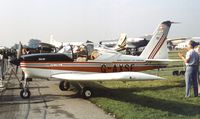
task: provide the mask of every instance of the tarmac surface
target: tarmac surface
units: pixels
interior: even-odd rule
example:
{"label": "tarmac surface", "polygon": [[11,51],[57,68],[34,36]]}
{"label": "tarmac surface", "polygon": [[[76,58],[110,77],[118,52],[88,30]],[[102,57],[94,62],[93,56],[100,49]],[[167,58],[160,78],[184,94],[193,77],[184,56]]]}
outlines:
{"label": "tarmac surface", "polygon": [[1,92],[0,101],[0,119],[113,119],[115,118],[110,115],[106,114],[103,110],[93,104],[89,101],[75,96],[75,92],[71,91],[60,91],[58,87],[59,83],[59,81],[48,81],[44,79],[35,79],[31,81],[29,87],[30,87],[31,95],[30,99],[22,99],[19,95],[21,89],[19,87],[19,82],[12,77],[13,79],[8,82],[10,83],[7,83],[7,88]]}

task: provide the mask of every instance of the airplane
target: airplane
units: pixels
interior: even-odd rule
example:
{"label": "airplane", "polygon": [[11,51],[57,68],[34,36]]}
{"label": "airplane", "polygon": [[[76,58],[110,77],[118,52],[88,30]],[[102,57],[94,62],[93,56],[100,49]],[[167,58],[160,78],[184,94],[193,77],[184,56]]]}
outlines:
{"label": "airplane", "polygon": [[[51,53],[23,55],[18,59],[16,61],[12,61],[13,64],[20,65],[21,69],[24,71],[25,75],[25,80],[24,78],[22,89],[20,93],[21,98],[26,99],[30,97],[31,93],[28,86],[27,78],[51,78],[60,79],[59,88],[63,91],[68,90],[71,82],[75,82],[79,85],[81,89],[80,91],[83,98],[89,98],[94,94],[93,90],[89,87],[84,87],[80,82],[91,81],[119,81],[154,80],[165,79],[156,75],[152,75],[140,72],[138,71],[142,71],[156,69],[167,67],[168,61],[172,61],[168,57],[167,47],[167,43],[166,39],[170,28],[172,23],[176,23],[169,21],[163,21],[154,32],[152,37],[148,44],[143,51],[140,56],[124,55],[115,51],[111,50],[103,51],[99,52],[95,51],[96,53],[95,57],[92,56],[84,58],[86,60],[77,61],[79,60],[73,58],[74,54],[72,48],[72,57],[67,56],[66,54],[60,53]],[[81,59],[85,56],[80,56]]]}
{"label": "airplane", "polygon": [[[200,37],[186,37],[188,38],[183,38],[181,43],[181,41],[178,43],[177,44],[175,47],[175,49],[182,49],[186,48],[189,40],[192,40],[196,42],[197,44],[195,45],[199,45],[200,43]],[[178,41],[179,41],[179,40],[178,39]]]}
{"label": "airplane", "polygon": [[168,38],[167,41],[168,46],[172,48],[169,49],[173,49],[179,44],[190,38],[191,37],[180,37],[176,38]]}
{"label": "airplane", "polygon": [[[144,48],[148,43],[152,36],[153,35],[145,35],[145,36],[134,38],[128,38],[124,39],[124,46],[123,44],[120,48],[122,49],[117,51],[127,50],[126,51],[125,55],[126,54],[137,55],[141,54],[141,53],[143,49],[141,48]],[[112,49],[113,49],[117,46],[119,45],[119,40],[117,44],[117,40],[106,40],[104,41],[100,41],[100,43],[99,44],[109,48]]]}
{"label": "airplane", "polygon": [[[118,41],[114,41],[114,44],[112,43],[109,43],[109,40],[108,42],[109,44],[109,45],[105,45],[107,44],[104,43],[108,41],[102,41],[99,42],[99,46],[104,48],[107,49],[118,51],[120,51],[124,50],[127,43],[126,44],[127,40],[127,34],[125,33],[121,33],[119,38]],[[109,46],[110,44],[111,44],[111,47]]]}
{"label": "airplane", "polygon": [[[86,41],[85,43],[83,42],[79,43],[81,42],[69,42],[61,47],[59,49],[57,53],[64,53],[68,55],[68,56],[72,58],[73,57],[71,51],[73,48],[73,53],[76,53],[78,49],[79,51],[81,47],[82,48],[85,50],[86,50],[86,54],[87,56],[91,56],[91,55],[94,50],[100,52],[112,51],[112,49],[115,53],[115,51],[119,52],[123,50],[124,50],[124,49],[126,45],[126,35],[125,33],[121,33],[119,39],[117,43],[114,48],[113,46],[112,48],[111,48],[104,45],[98,45],[94,43],[91,41]],[[76,57],[75,55],[74,58]]]}
{"label": "airplane", "polygon": [[56,40],[55,40],[53,35],[50,35],[50,44],[56,47],[57,48],[64,47],[62,46],[75,45],[81,45],[85,43],[83,42],[60,42]]}

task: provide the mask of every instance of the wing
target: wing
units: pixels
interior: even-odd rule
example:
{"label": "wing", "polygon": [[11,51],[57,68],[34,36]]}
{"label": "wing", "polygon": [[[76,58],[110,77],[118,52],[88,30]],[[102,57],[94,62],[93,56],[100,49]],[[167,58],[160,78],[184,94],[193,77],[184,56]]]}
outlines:
{"label": "wing", "polygon": [[76,74],[61,73],[63,74],[55,74],[50,77],[54,78],[67,80],[76,81],[103,81],[116,80],[120,81],[131,80],[152,80],[165,79],[154,75],[147,74],[139,72],[117,72],[115,73],[97,73],[83,74],[79,73],[81,74],[74,73]]}
{"label": "wing", "polygon": [[183,60],[179,59],[147,59],[144,61],[151,62],[179,62]]}
{"label": "wing", "polygon": [[166,40],[169,41],[175,41],[182,40],[183,41],[187,39],[192,39],[189,37],[181,37],[177,38],[170,38]]}

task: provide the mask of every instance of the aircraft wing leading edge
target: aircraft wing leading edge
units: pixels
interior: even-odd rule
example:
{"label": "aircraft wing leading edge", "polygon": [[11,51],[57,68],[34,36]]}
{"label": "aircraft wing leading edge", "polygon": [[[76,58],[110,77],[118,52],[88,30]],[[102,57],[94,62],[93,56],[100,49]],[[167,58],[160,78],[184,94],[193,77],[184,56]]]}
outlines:
{"label": "aircraft wing leading edge", "polygon": [[132,80],[155,80],[164,79],[164,78],[157,76],[144,73],[138,72],[116,72],[114,73],[100,73],[84,74],[69,74],[65,73],[59,74],[55,74],[50,77],[54,78],[61,79],[72,81],[107,81],[111,80],[109,81],[115,80],[119,81]]}
{"label": "aircraft wing leading edge", "polygon": [[147,59],[144,61],[149,62],[179,62],[183,60],[179,59]]}

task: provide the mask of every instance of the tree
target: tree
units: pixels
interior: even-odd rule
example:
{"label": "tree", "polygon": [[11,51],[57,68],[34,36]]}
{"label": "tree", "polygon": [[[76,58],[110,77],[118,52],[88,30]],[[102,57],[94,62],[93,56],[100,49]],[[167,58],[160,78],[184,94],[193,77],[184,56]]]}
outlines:
{"label": "tree", "polygon": [[15,43],[11,48],[12,49],[18,49],[19,48],[19,44]]}
{"label": "tree", "polygon": [[41,43],[41,41],[37,39],[30,39],[28,43],[28,47],[31,48],[36,48],[40,45],[38,44]]}

